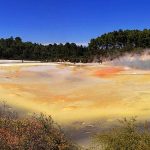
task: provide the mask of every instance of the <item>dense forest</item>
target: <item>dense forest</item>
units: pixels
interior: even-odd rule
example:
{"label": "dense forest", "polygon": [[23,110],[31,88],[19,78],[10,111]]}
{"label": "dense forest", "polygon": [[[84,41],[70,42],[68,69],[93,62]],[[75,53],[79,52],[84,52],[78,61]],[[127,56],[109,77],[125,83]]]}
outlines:
{"label": "dense forest", "polygon": [[143,49],[150,48],[150,30],[145,29],[143,30],[123,30],[115,31],[105,34],[104,34],[99,37],[95,39],[92,39],[87,47],[81,46],[79,46],[74,43],[58,44],[54,44],[44,45],[35,43],[27,42],[23,42],[21,38],[19,37],[14,38],[12,37],[5,39],[0,39],[0,59],[11,59],[32,60],[37,60],[45,62],[54,62],[58,61],[65,62],[63,61],[76,62],[81,62],[85,63],[94,61],[101,62],[109,59],[110,60],[114,59],[125,54],[126,53],[132,53],[141,52]]}
{"label": "dense forest", "polygon": [[108,34],[103,34],[103,35],[95,39],[92,39],[89,44],[88,48],[98,57],[104,59],[106,58],[111,60],[118,57],[123,55],[126,53],[140,53],[145,49],[150,48],[150,30],[144,29],[143,31],[137,30],[122,30],[106,33]]}

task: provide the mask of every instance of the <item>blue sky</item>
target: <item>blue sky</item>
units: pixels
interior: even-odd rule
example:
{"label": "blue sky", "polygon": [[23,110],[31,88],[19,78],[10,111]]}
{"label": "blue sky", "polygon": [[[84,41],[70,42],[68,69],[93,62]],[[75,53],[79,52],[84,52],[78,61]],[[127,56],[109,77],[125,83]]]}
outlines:
{"label": "blue sky", "polygon": [[20,36],[25,41],[29,41],[43,43],[63,43],[67,42],[84,43],[88,43],[92,37],[94,38],[106,32],[121,29],[139,29],[150,28],[150,0],[0,0],[0,37]]}

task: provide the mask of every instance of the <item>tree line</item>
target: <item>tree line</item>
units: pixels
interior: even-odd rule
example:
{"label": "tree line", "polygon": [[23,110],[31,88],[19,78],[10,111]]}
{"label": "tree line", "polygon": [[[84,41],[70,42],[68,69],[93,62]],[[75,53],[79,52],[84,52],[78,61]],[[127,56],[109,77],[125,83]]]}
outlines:
{"label": "tree line", "polygon": [[126,53],[141,53],[144,49],[149,48],[150,48],[150,30],[146,29],[142,30],[121,30],[120,28],[120,30],[107,33],[108,34],[104,34],[99,37],[95,39],[91,39],[91,40],[88,47],[96,56],[102,59],[107,59],[112,60],[125,54]]}
{"label": "tree line", "polygon": [[99,62],[103,61],[107,59],[112,60],[123,55],[124,53],[128,53],[141,52],[142,50],[143,49],[150,48],[150,30],[146,29],[142,30],[120,30],[111,32],[104,34],[97,38],[91,40],[87,47],[83,46],[79,46],[74,43],[58,44],[54,44],[44,45],[36,43],[28,42],[23,42],[21,38],[19,37],[14,38],[12,37],[5,39],[1,38],[0,41],[0,59],[13,59],[18,60],[16,59],[29,60],[37,60],[45,62],[62,62],[66,61],[73,62],[81,62],[85,63],[95,61]]}
{"label": "tree line", "polygon": [[15,37],[17,38],[9,37],[11,38],[4,39],[0,39],[0,59],[13,59],[17,60],[18,59],[29,60],[48,61],[54,62],[55,61],[66,61],[77,62],[84,59],[87,48],[82,46],[78,46],[74,43],[58,44],[54,44],[44,45],[36,43],[27,42],[23,42],[21,38],[19,37]]}

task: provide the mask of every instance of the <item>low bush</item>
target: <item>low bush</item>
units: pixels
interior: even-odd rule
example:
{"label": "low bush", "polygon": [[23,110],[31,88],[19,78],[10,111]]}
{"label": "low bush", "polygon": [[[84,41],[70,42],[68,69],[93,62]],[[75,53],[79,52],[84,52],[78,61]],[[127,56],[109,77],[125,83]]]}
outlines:
{"label": "low bush", "polygon": [[111,129],[111,130],[100,133],[94,136],[94,147],[91,149],[98,150],[136,150],[150,150],[150,134],[147,123],[144,125],[138,125],[135,118],[133,118],[128,120],[126,119],[119,121],[121,124],[119,127]]}
{"label": "low bush", "polygon": [[42,114],[40,115],[33,115],[33,117],[27,118],[20,118],[17,113],[13,112],[10,108],[5,105],[1,106],[0,107],[0,150],[76,150],[79,148],[78,147],[65,137],[65,136],[59,125],[55,123],[51,117],[48,117]]}

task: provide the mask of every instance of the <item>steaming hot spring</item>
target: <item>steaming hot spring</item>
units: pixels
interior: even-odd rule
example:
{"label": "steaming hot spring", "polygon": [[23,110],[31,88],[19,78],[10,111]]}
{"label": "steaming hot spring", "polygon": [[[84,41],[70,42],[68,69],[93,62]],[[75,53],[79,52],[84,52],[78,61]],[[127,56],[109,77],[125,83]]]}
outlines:
{"label": "steaming hot spring", "polygon": [[[66,132],[71,133],[74,139],[79,143],[84,143],[84,139],[87,143],[87,134],[97,132],[97,126],[99,126],[99,122],[109,125],[116,121],[119,118],[135,116],[138,116],[138,120],[148,120],[150,112],[150,57],[146,55],[140,56],[128,56],[128,55],[119,59],[101,64],[92,63],[90,64],[82,64],[48,63],[8,63],[0,64],[0,85],[1,101],[6,101],[11,106],[19,110],[20,114],[23,114],[44,113],[53,117],[53,119],[66,128]],[[78,132],[72,129],[74,126],[79,128]],[[82,132],[83,128],[86,132]]]}
{"label": "steaming hot spring", "polygon": [[29,114],[33,112],[42,112],[52,116],[56,121],[62,124],[69,124],[78,121],[89,122],[95,120],[105,119],[110,120],[120,117],[137,116],[142,119],[148,118],[150,113],[150,59],[146,56],[140,56],[132,57],[126,56],[121,59],[115,60],[112,62],[102,64],[104,65],[96,64],[79,64],[73,65],[54,63],[36,63],[0,64],[0,86],[1,100],[5,101],[9,104]]}

